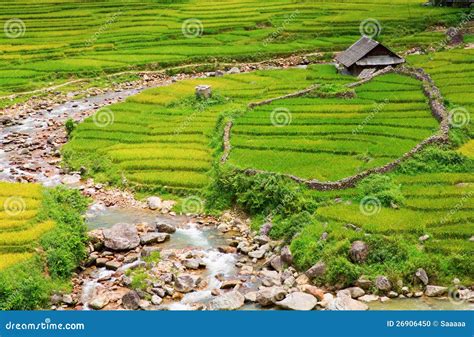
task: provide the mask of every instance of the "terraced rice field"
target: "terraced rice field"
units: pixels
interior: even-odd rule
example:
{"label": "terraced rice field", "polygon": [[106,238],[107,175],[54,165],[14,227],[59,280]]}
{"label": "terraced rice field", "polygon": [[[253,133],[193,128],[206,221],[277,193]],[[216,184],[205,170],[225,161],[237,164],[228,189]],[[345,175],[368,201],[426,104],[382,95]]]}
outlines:
{"label": "terraced rice field", "polygon": [[40,222],[36,220],[41,203],[42,195],[42,190],[39,185],[31,184],[16,184],[0,182],[0,270],[23,261],[32,257],[35,244],[42,234],[48,231],[54,227],[54,222],[50,221]]}
{"label": "terraced rice field", "polygon": [[[300,177],[325,181],[337,180],[352,175],[368,168],[377,167],[392,161],[411,149],[423,139],[432,135],[438,127],[438,122],[432,117],[421,89],[421,82],[408,77],[394,74],[388,74],[376,78],[369,82],[356,88],[356,97],[351,99],[337,98],[320,98],[302,97],[276,101],[271,104],[258,107],[237,120],[233,132],[230,161],[240,167],[253,168],[280,173],[294,174]],[[278,125],[278,121],[268,117],[279,110],[286,118],[283,125]],[[340,83],[346,80],[339,77],[331,79],[331,83]]]}
{"label": "terraced rice field", "polygon": [[456,21],[462,10],[451,8],[432,8],[420,6],[425,0],[399,0],[382,3],[377,0],[354,1],[348,2],[318,0],[309,2],[271,0],[263,2],[254,0],[244,2],[235,0],[215,1],[204,0],[175,1],[129,0],[117,2],[104,0],[83,2],[64,0],[57,1],[41,0],[33,3],[27,0],[10,0],[0,3],[0,21],[3,27],[9,20],[16,19],[6,28],[11,34],[0,34],[0,96],[37,89],[80,77],[85,77],[139,68],[157,68],[204,61],[250,59],[307,51],[333,52],[345,48],[360,36],[360,22],[369,19],[376,19],[379,23],[381,33],[379,39],[395,47],[417,46],[430,44],[443,38],[443,33],[425,30],[436,24],[449,24]]}
{"label": "terraced rice field", "polygon": [[[121,103],[98,112],[96,117],[85,120],[73,134],[73,139],[65,148],[65,154],[74,168],[84,165],[96,171],[104,181],[127,181],[145,189],[189,190],[203,188],[209,181],[208,173],[214,160],[212,139],[216,137],[220,147],[222,135],[215,129],[220,117],[234,114],[236,126],[232,129],[230,164],[243,168],[255,168],[284,173],[291,173],[310,178],[335,179],[349,175],[363,168],[378,166],[398,157],[435,131],[439,124],[431,116],[418,82],[408,77],[387,74],[357,89],[357,99],[325,98],[299,98],[284,100],[246,112],[248,103],[275,97],[303,89],[311,85],[328,83],[341,86],[355,80],[351,77],[339,75],[332,65],[320,65],[302,69],[275,70],[180,82],[170,86],[148,90]],[[194,86],[205,83],[211,85],[215,93],[215,101],[201,106],[194,100]],[[291,124],[279,127],[272,124],[272,110],[278,107],[289,109],[292,120]],[[106,125],[97,124],[101,114],[113,116],[113,123]],[[373,112],[381,102],[375,97],[385,97],[383,113]],[[361,131],[356,128],[365,122]]]}
{"label": "terraced rice field", "polygon": [[396,182],[401,184],[402,192],[406,198],[405,206],[400,209],[381,208],[379,213],[371,214],[365,214],[360,211],[359,204],[347,205],[342,203],[321,208],[317,212],[322,219],[342,225],[349,223],[355,224],[369,233],[394,234],[402,234],[407,238],[411,238],[415,241],[420,236],[426,234],[430,235],[430,239],[424,243],[426,251],[445,255],[462,254],[469,256],[474,253],[474,243],[468,240],[474,235],[474,176],[470,173],[439,173],[435,174],[420,174],[413,176],[401,176],[395,177]]}

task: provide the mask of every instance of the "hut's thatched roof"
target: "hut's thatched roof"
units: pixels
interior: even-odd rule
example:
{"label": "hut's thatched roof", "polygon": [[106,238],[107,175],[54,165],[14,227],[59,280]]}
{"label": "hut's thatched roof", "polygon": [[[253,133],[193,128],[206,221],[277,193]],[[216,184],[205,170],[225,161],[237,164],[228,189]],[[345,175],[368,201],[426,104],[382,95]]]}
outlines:
{"label": "hut's thatched roof", "polygon": [[373,49],[379,45],[379,42],[373,40],[365,36],[363,36],[356,42],[346,50],[338,55],[336,58],[337,61],[346,67],[350,67],[362,58]]}

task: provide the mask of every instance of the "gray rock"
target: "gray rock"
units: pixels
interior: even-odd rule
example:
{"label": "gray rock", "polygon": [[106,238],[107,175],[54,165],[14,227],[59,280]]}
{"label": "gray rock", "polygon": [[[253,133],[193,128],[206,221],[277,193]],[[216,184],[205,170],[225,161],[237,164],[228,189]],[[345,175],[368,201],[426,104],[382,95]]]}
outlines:
{"label": "gray rock", "polygon": [[252,251],[247,254],[252,258],[260,259],[264,257],[265,251],[261,249],[258,250]]}
{"label": "gray rock", "polygon": [[227,74],[239,74],[241,72],[239,68],[237,67],[232,67],[231,69],[227,71]]}
{"label": "gray rock", "polygon": [[254,241],[260,245],[264,245],[268,243],[270,240],[268,236],[263,235],[259,235],[254,237]]}
{"label": "gray rock", "polygon": [[191,275],[181,275],[175,278],[175,289],[180,292],[185,293],[191,292],[196,286],[200,279],[201,278],[196,278]]}
{"label": "gray rock", "polygon": [[202,261],[199,259],[194,258],[192,259],[187,259],[183,261],[183,265],[188,269],[191,269],[196,270],[200,268],[202,264]]}
{"label": "gray rock", "polygon": [[339,291],[335,299],[329,302],[326,307],[329,310],[345,310],[343,311],[350,310],[363,311],[368,310],[368,305],[360,301],[352,299],[349,292]]}
{"label": "gray rock", "polygon": [[367,302],[371,302],[379,300],[379,296],[378,295],[370,294],[366,294],[368,295],[364,295],[358,298],[359,301]]}
{"label": "gray rock", "polygon": [[62,302],[67,305],[71,305],[75,303],[75,302],[70,294],[64,294],[62,298]]}
{"label": "gray rock", "polygon": [[200,98],[201,99],[207,99],[211,97],[212,95],[212,90],[211,86],[207,85],[198,85],[197,87],[196,85],[195,91],[196,97]]}
{"label": "gray rock", "polygon": [[427,285],[425,289],[425,295],[431,297],[436,297],[441,296],[447,293],[448,289],[447,287],[438,286],[432,285]]}
{"label": "gray rock", "polygon": [[355,285],[365,290],[367,290],[371,287],[372,287],[373,282],[365,277],[366,276],[362,276],[358,278],[358,279],[355,283]]}
{"label": "gray rock", "polygon": [[271,222],[267,222],[262,225],[260,229],[260,235],[262,235],[267,236],[270,232],[272,228],[273,224]]}
{"label": "gray rock", "polygon": [[326,266],[324,262],[320,261],[318,262],[306,271],[306,275],[311,279],[313,279],[322,276],[326,271]]}
{"label": "gray rock", "polygon": [[151,303],[154,305],[160,305],[162,302],[163,301],[161,297],[157,295],[153,295],[151,299]]}
{"label": "gray rock", "polygon": [[284,267],[284,264],[281,258],[281,256],[275,256],[270,260],[270,264],[272,268],[278,271],[282,271]]}
{"label": "gray rock", "polygon": [[427,285],[429,281],[426,271],[422,268],[418,268],[415,274],[418,279],[425,285]]}
{"label": "gray rock", "polygon": [[162,205],[162,201],[161,198],[154,196],[147,198],[147,202],[149,209],[154,210],[156,210],[161,209]]}
{"label": "gray rock", "polygon": [[277,302],[282,300],[286,297],[287,293],[284,288],[278,287],[267,287],[263,289],[262,289],[257,292],[256,300],[260,305],[265,307],[268,306],[272,305]]}
{"label": "gray rock", "polygon": [[291,265],[293,261],[293,257],[289,247],[290,246],[286,246],[282,248],[280,254],[282,262],[287,263],[285,264]]}
{"label": "gray rock", "polygon": [[170,235],[166,233],[162,233],[150,232],[151,233],[142,234],[140,237],[140,243],[143,245],[149,245],[157,243],[161,243],[169,239],[170,239]]}
{"label": "gray rock", "polygon": [[64,177],[61,181],[62,184],[67,185],[75,185],[79,183],[81,178],[80,175],[74,174],[76,175],[68,175]]}
{"label": "gray rock", "polygon": [[246,302],[250,302],[255,303],[257,300],[257,292],[255,291],[251,291],[253,292],[249,292],[244,295],[245,299]]}
{"label": "gray rock", "polygon": [[420,242],[423,242],[429,239],[431,237],[427,234],[420,236],[419,239]]}
{"label": "gray rock", "polygon": [[132,290],[123,295],[122,300],[122,304],[125,309],[130,310],[138,310],[140,307],[140,298],[137,292]]}
{"label": "gray rock", "polygon": [[386,276],[377,276],[375,281],[375,285],[379,291],[390,291],[392,287],[391,283]]}
{"label": "gray rock", "polygon": [[104,295],[100,295],[92,300],[88,305],[91,308],[95,310],[100,310],[104,308],[109,302],[109,300],[108,296]]}
{"label": "gray rock", "polygon": [[105,264],[106,269],[112,270],[116,270],[120,268],[122,265],[122,263],[117,261],[109,261],[105,263]]}
{"label": "gray rock", "polygon": [[172,234],[176,232],[176,227],[171,224],[162,222],[157,222],[156,224],[156,228],[158,232]]}
{"label": "gray rock", "polygon": [[315,307],[317,303],[317,299],[313,296],[309,294],[302,292],[294,292],[287,295],[284,300],[276,302],[277,305],[285,309],[294,310],[306,311],[311,310]]}
{"label": "gray rock", "polygon": [[209,305],[209,310],[236,310],[243,306],[245,301],[245,297],[241,293],[237,291],[232,291],[216,297],[212,300]]}
{"label": "gray rock", "polygon": [[351,287],[346,289],[347,290],[350,292],[351,297],[355,299],[360,297],[364,295],[365,295],[365,291],[362,288],[358,287]]}
{"label": "gray rock", "polygon": [[106,248],[117,251],[126,250],[130,250],[138,247],[140,243],[140,239],[135,225],[132,225],[124,223],[119,223],[108,229],[103,229],[104,240],[104,244]]}
{"label": "gray rock", "polygon": [[364,263],[367,259],[369,251],[369,249],[366,243],[362,241],[358,240],[358,241],[353,242],[349,251],[349,256],[351,260],[355,263]]}

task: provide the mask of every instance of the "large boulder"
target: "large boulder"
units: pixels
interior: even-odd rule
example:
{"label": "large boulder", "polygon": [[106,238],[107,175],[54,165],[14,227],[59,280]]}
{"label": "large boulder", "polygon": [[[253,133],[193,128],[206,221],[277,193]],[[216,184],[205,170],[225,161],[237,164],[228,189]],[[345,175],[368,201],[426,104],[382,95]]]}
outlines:
{"label": "large boulder", "polygon": [[447,293],[448,289],[447,287],[438,286],[432,285],[427,285],[425,291],[425,295],[431,297],[436,297],[441,296]]}
{"label": "large boulder", "polygon": [[122,305],[125,309],[130,310],[138,310],[140,307],[140,298],[136,291],[132,290],[123,295],[122,300]]}
{"label": "large boulder", "polygon": [[310,294],[302,292],[294,292],[287,295],[284,300],[276,302],[277,305],[285,309],[306,311],[311,310],[316,306],[317,302],[316,298]]}
{"label": "large boulder", "polygon": [[132,225],[124,223],[119,223],[108,229],[103,229],[104,240],[104,244],[106,248],[117,251],[130,250],[138,247],[140,243],[140,239],[135,225]]}
{"label": "large boulder", "polygon": [[377,276],[375,280],[375,285],[379,291],[390,291],[392,287],[391,283],[387,277],[383,276]]}
{"label": "large boulder", "polygon": [[148,208],[152,210],[156,210],[161,209],[162,205],[162,201],[159,197],[153,196],[147,199]]}
{"label": "large boulder", "polygon": [[186,293],[193,291],[195,287],[196,287],[200,280],[200,278],[192,276],[193,275],[180,275],[175,278],[175,290],[179,292]]}
{"label": "large boulder", "polygon": [[166,233],[162,233],[150,232],[151,233],[142,234],[140,237],[140,243],[143,245],[149,245],[157,243],[161,243],[169,239],[170,235]]}
{"label": "large boulder", "polygon": [[305,274],[311,279],[313,279],[322,276],[326,271],[326,266],[324,262],[320,261],[307,270]]}
{"label": "large boulder", "polygon": [[176,227],[171,224],[163,222],[158,221],[157,223],[156,221],[156,228],[158,232],[172,234],[176,232]]}
{"label": "large boulder", "polygon": [[335,299],[329,302],[326,308],[329,310],[352,310],[361,311],[368,310],[368,306],[364,303],[357,300],[352,299],[349,291],[339,291]]}
{"label": "large boulder", "polygon": [[209,310],[234,310],[238,309],[244,305],[245,299],[244,295],[237,291],[232,291],[216,297],[209,304]]}
{"label": "large boulder", "polygon": [[349,256],[351,260],[355,263],[361,263],[365,262],[368,256],[369,250],[367,245],[365,242],[358,240],[360,241],[355,241],[353,242],[349,251]]}

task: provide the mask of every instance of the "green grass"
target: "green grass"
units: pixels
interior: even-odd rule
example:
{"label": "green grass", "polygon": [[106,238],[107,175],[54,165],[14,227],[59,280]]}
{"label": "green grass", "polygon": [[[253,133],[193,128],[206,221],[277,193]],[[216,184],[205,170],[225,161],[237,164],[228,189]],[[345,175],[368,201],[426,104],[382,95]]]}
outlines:
{"label": "green grass", "polygon": [[[43,0],[32,3],[26,0],[14,1],[5,1],[0,4],[0,20],[2,24],[10,19],[17,18],[22,20],[26,29],[23,35],[17,38],[9,38],[4,34],[0,34],[0,70],[0,95],[32,90],[64,82],[77,77],[94,77],[102,74],[134,69],[158,69],[170,66],[207,61],[227,61],[247,59],[260,59],[297,52],[313,51],[332,52],[344,49],[360,36],[359,24],[370,17],[378,20],[383,29],[379,38],[395,48],[433,44],[445,38],[442,33],[425,31],[428,27],[438,24],[454,25],[463,10],[459,9],[422,7],[422,0],[400,0],[384,3],[374,0],[359,2],[329,2],[325,1],[303,2],[271,0],[263,3],[255,0],[245,2],[230,0],[217,2],[198,0],[172,2],[127,0],[119,2],[102,0],[92,2],[64,1],[54,2]],[[198,19],[202,25],[202,34],[195,38],[187,38],[182,32],[183,21],[192,18]]]}

